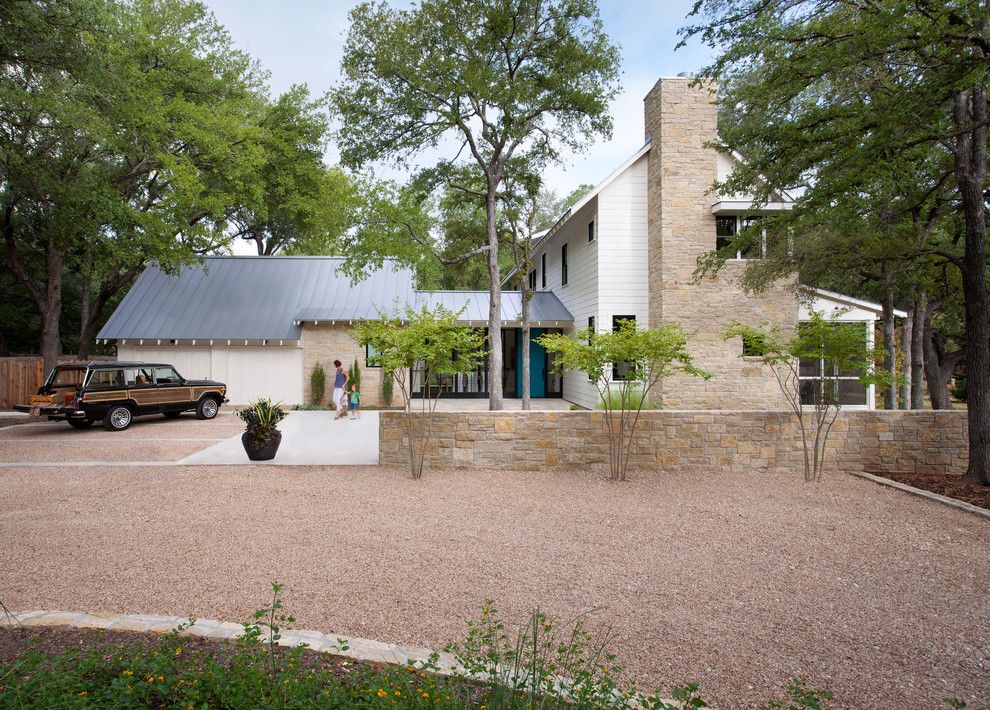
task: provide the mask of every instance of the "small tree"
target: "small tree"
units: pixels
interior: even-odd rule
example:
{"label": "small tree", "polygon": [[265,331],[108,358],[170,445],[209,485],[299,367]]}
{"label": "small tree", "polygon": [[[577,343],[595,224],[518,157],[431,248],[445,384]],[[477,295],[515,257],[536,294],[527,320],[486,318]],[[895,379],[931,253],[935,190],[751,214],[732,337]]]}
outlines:
{"label": "small tree", "polygon": [[361,377],[361,372],[359,364],[358,359],[355,359],[352,369],[350,384],[355,387],[360,389]]}
{"label": "small tree", "polygon": [[317,362],[311,373],[310,380],[310,396],[312,404],[319,405],[322,401],[324,396],[326,383],[325,372],[321,364]]}
{"label": "small tree", "polygon": [[[419,311],[407,307],[405,318],[400,321],[383,315],[379,320],[359,322],[355,327],[355,337],[362,346],[371,345],[377,352],[372,361],[386,373],[391,373],[399,387],[403,402],[404,418],[408,439],[410,468],[413,479],[421,479],[427,445],[433,433],[433,414],[444,387],[437,377],[472,372],[484,357],[485,336],[482,331],[457,323],[461,312],[454,313],[440,305],[433,311],[424,305]],[[414,370],[421,382],[419,411],[414,411],[412,374]]]}
{"label": "small tree", "polygon": [[[789,337],[778,326],[766,324],[758,328],[737,323],[724,332],[724,339],[739,337],[753,346],[745,354],[761,357],[763,364],[771,369],[788,404],[797,417],[803,446],[805,480],[809,482],[821,481],[828,438],[842,406],[838,390],[840,373],[856,373],[862,386],[873,384],[883,387],[891,377],[883,368],[884,350],[868,346],[861,323],[841,323],[812,311],[810,320],[802,322]],[[814,377],[799,377],[801,360],[818,362]]]}
{"label": "small tree", "polygon": [[[624,321],[612,332],[594,333],[589,329],[578,330],[574,338],[561,334],[547,334],[537,340],[548,352],[555,355],[555,370],[577,370],[587,374],[595,385],[601,399],[609,436],[609,469],[612,480],[624,481],[637,425],[644,403],[653,389],[663,378],[678,372],[707,379],[711,375],[695,367],[686,347],[687,339],[679,325],[670,322],[651,330],[638,328],[633,321]],[[623,379],[614,378],[614,368],[625,370]]]}

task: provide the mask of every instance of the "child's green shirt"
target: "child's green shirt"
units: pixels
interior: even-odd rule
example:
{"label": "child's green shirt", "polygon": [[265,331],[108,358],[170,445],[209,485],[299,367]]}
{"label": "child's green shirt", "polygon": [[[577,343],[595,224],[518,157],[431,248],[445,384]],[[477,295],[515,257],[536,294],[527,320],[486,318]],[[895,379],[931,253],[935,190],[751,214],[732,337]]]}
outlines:
{"label": "child's green shirt", "polygon": [[355,391],[349,392],[350,403],[355,404],[359,404],[360,399],[359,392]]}

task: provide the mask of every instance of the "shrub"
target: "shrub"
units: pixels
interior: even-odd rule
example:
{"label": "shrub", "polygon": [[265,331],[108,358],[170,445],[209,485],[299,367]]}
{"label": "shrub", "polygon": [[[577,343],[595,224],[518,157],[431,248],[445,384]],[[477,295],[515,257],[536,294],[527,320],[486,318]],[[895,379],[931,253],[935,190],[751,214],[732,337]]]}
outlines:
{"label": "shrub", "polygon": [[351,376],[350,385],[357,386],[360,390],[361,374],[361,370],[357,359],[355,359],[354,363],[351,369],[350,378]]}
{"label": "shrub", "polygon": [[395,378],[394,373],[383,368],[382,371],[382,402],[384,407],[390,407],[392,404],[394,393],[394,388]]}
{"label": "shrub", "polygon": [[644,401],[644,398],[641,392],[634,390],[626,394],[626,401],[622,402],[622,398],[618,392],[609,391],[607,395],[607,401],[599,402],[596,409],[601,410],[616,410],[625,409],[631,411],[636,411],[642,409],[650,410],[655,408],[648,401]]}
{"label": "shrub", "polygon": [[326,377],[324,369],[320,363],[316,363],[310,377],[310,386],[311,400],[312,404],[321,404],[325,395],[326,387]]}

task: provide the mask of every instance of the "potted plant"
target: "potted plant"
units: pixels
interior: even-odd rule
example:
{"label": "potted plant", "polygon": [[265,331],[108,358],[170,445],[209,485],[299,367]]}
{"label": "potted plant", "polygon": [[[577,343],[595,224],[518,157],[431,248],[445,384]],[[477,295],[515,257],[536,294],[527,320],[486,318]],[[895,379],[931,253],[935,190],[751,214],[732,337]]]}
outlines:
{"label": "potted plant", "polygon": [[242,444],[250,460],[257,461],[266,461],[274,458],[281,442],[282,435],[276,425],[287,415],[278,403],[272,403],[270,399],[258,399],[249,405],[246,409],[238,410],[238,414],[246,424],[246,429],[241,438]]}

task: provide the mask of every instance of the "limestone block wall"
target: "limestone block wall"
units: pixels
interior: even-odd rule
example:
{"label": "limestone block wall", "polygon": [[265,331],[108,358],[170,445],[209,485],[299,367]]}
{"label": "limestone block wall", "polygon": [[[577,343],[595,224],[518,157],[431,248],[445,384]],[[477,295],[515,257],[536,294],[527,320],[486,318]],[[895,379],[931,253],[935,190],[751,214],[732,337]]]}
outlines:
{"label": "limestone block wall", "polygon": [[[608,450],[604,413],[591,411],[559,412],[439,412],[432,415],[434,435],[427,445],[427,467],[438,469],[496,469],[523,470],[573,469],[601,472],[607,470]],[[660,410],[642,412],[630,461],[631,469],[697,473],[729,467],[755,471],[803,471],[800,434],[796,416],[786,411]],[[967,445],[965,412],[929,412],[843,411],[833,428],[826,469],[830,471],[854,471],[965,472]],[[408,447],[401,412],[383,412],[380,417],[380,464],[407,466]]]}
{"label": "limestone block wall", "polygon": [[345,371],[357,360],[361,371],[361,405],[377,407],[382,405],[381,392],[382,372],[380,368],[366,367],[365,349],[354,340],[354,330],[352,326],[339,324],[323,324],[315,325],[308,323],[303,326],[302,336],[305,402],[311,402],[310,377],[317,362],[322,365],[326,373],[327,391],[324,395],[323,403],[328,403],[332,390],[334,369],[333,362],[336,359],[341,361]]}
{"label": "limestone block wall", "polygon": [[652,143],[647,164],[649,307],[651,328],[668,321],[680,322],[690,336],[690,348],[698,366],[713,374],[707,383],[697,378],[676,377],[668,379],[657,393],[657,403],[666,408],[745,409],[774,409],[787,406],[770,371],[753,360],[741,359],[742,342],[722,340],[722,334],[735,320],[755,326],[767,321],[792,329],[798,321],[798,301],[792,283],[783,283],[762,295],[747,294],[737,282],[746,267],[746,261],[729,261],[716,278],[694,283],[698,257],[715,248],[715,218],[710,207],[718,198],[711,190],[717,175],[717,152],[705,143],[717,140],[717,115],[714,95],[708,88],[691,86],[689,78],[662,78],[645,98],[645,130]]}

